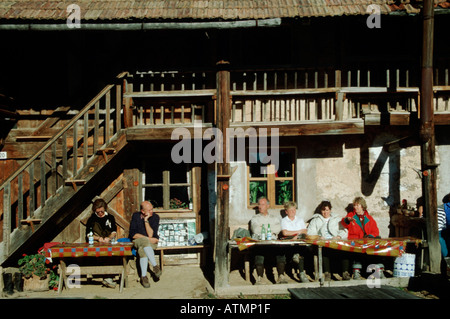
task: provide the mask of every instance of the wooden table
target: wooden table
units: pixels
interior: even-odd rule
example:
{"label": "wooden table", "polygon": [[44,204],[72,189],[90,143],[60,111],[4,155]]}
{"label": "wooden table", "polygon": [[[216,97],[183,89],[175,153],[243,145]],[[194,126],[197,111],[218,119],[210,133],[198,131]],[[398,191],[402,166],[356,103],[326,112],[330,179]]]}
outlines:
{"label": "wooden table", "polygon": [[[261,246],[278,247],[301,246],[310,246],[313,244],[303,240],[263,240],[265,241],[257,240],[243,245],[248,245],[249,249],[252,245],[260,247]],[[324,281],[323,273],[322,260],[322,246],[317,246],[317,271],[318,273],[315,281],[319,280],[320,284],[322,285]],[[241,242],[240,244],[234,240],[230,240],[228,243],[228,272],[230,271],[231,251],[232,249],[239,248],[242,252],[244,249]],[[250,282],[250,263],[247,258],[244,265],[245,279],[248,282]]]}
{"label": "wooden table", "polygon": [[[95,243],[92,245],[85,243],[65,243],[54,245],[46,249],[45,253],[47,257],[59,259],[59,270],[60,276],[59,280],[58,293],[61,293],[64,285],[69,289],[68,280],[68,274],[66,265],[68,260],[75,259],[75,263],[79,268],[80,272],[75,275],[104,275],[119,274],[121,277],[119,289],[121,293],[126,284],[128,274],[127,269],[127,258],[132,256],[133,243],[119,243],[115,244]],[[110,265],[114,258],[110,257],[121,257],[122,261],[121,265]],[[92,266],[92,263],[99,263],[103,264]]]}
{"label": "wooden table", "polygon": [[[408,244],[422,245],[426,242],[424,240],[408,237],[402,237],[400,238],[370,238],[347,240],[349,239],[325,240],[321,239],[283,240],[275,240],[265,241],[255,240],[248,238],[232,240],[228,242],[228,272],[230,269],[231,249],[238,248],[242,251],[249,249],[253,246],[269,246],[276,247],[299,246],[317,246],[317,266],[318,272],[318,279],[323,286],[322,249],[323,247],[333,249],[357,253],[362,253],[371,255],[397,257],[402,255],[405,251]],[[245,272],[246,280],[250,282],[250,272],[249,261],[245,260]]]}

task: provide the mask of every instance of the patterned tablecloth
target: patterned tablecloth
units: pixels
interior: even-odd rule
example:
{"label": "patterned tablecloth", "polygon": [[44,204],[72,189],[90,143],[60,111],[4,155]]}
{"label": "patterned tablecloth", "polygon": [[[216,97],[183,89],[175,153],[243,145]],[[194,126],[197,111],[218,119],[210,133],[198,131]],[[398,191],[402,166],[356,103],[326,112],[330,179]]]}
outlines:
{"label": "patterned tablecloth", "polygon": [[117,256],[132,256],[132,251],[133,243],[119,243],[115,244],[95,243],[92,245],[85,243],[48,243],[43,247],[45,254],[46,258],[81,257],[94,257]]}
{"label": "patterned tablecloth", "polygon": [[418,246],[422,241],[422,240],[409,237],[401,238],[389,238],[381,239],[369,238],[349,240],[324,240],[320,239],[288,240],[259,241],[248,237],[238,238],[234,239],[240,251],[246,249],[254,245],[283,245],[287,244],[300,245],[315,245],[328,248],[352,252],[359,253],[365,253],[371,255],[389,256],[396,257],[401,256],[405,251],[407,243],[414,243]]}

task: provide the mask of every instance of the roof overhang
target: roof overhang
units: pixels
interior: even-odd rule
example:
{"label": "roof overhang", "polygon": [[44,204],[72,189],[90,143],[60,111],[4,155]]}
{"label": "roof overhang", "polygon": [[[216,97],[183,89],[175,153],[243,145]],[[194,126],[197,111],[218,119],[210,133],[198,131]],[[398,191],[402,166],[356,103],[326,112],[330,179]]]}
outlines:
{"label": "roof overhang", "polygon": [[219,21],[191,22],[151,22],[113,23],[87,23],[81,22],[75,25],[70,23],[12,23],[0,24],[0,30],[38,31],[63,31],[86,30],[111,31],[161,30],[184,30],[207,29],[231,29],[248,28],[271,27],[281,26],[282,18],[271,18],[273,19],[251,20]]}

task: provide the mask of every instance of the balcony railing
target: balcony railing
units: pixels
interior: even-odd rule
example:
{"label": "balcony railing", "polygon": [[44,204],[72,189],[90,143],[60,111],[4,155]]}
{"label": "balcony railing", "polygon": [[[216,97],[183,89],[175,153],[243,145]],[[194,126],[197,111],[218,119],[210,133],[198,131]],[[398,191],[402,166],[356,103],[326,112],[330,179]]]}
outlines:
{"label": "balcony railing", "polygon": [[[366,112],[417,112],[420,80],[420,76],[417,69],[350,69],[346,70],[291,68],[274,69],[230,70],[232,104],[231,123],[238,124],[261,123],[269,122],[282,124],[286,122],[294,123],[362,120]],[[131,125],[157,126],[180,125],[187,125],[198,122],[215,124],[216,73],[210,70],[199,72],[150,72],[138,73],[128,76],[127,90],[124,96],[133,111]],[[449,85],[448,68],[435,69],[435,112],[450,112],[449,99]]]}

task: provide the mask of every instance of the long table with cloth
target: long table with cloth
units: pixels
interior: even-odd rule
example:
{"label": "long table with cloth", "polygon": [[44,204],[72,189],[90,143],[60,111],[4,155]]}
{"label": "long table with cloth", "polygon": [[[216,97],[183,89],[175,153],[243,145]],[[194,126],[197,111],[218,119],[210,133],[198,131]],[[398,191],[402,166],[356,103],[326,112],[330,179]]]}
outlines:
{"label": "long table with cloth", "polygon": [[[229,257],[232,248],[238,248],[240,252],[247,250],[254,246],[261,246],[259,245],[284,247],[289,246],[317,246],[319,280],[323,281],[322,270],[322,248],[327,248],[356,253],[360,253],[377,256],[398,257],[402,256],[405,252],[408,244],[415,244],[417,248],[424,240],[409,237],[399,238],[374,238],[352,239],[321,239],[316,236],[307,237],[304,239],[295,239],[263,240],[256,240],[250,237],[236,238],[229,242]],[[249,265],[247,260],[245,267],[246,279],[249,282]]]}
{"label": "long table with cloth", "polygon": [[79,267],[78,272],[73,275],[111,275],[118,274],[121,276],[120,285],[120,293],[127,281],[127,258],[133,255],[132,251],[133,247],[133,243],[125,243],[119,242],[115,244],[105,243],[95,243],[90,245],[87,243],[46,243],[43,248],[47,258],[51,259],[55,258],[59,259],[59,263],[60,277],[59,281],[58,292],[61,293],[63,288],[63,284],[69,289],[71,285],[68,284],[68,278],[67,265],[68,261],[72,261],[74,265]]}

